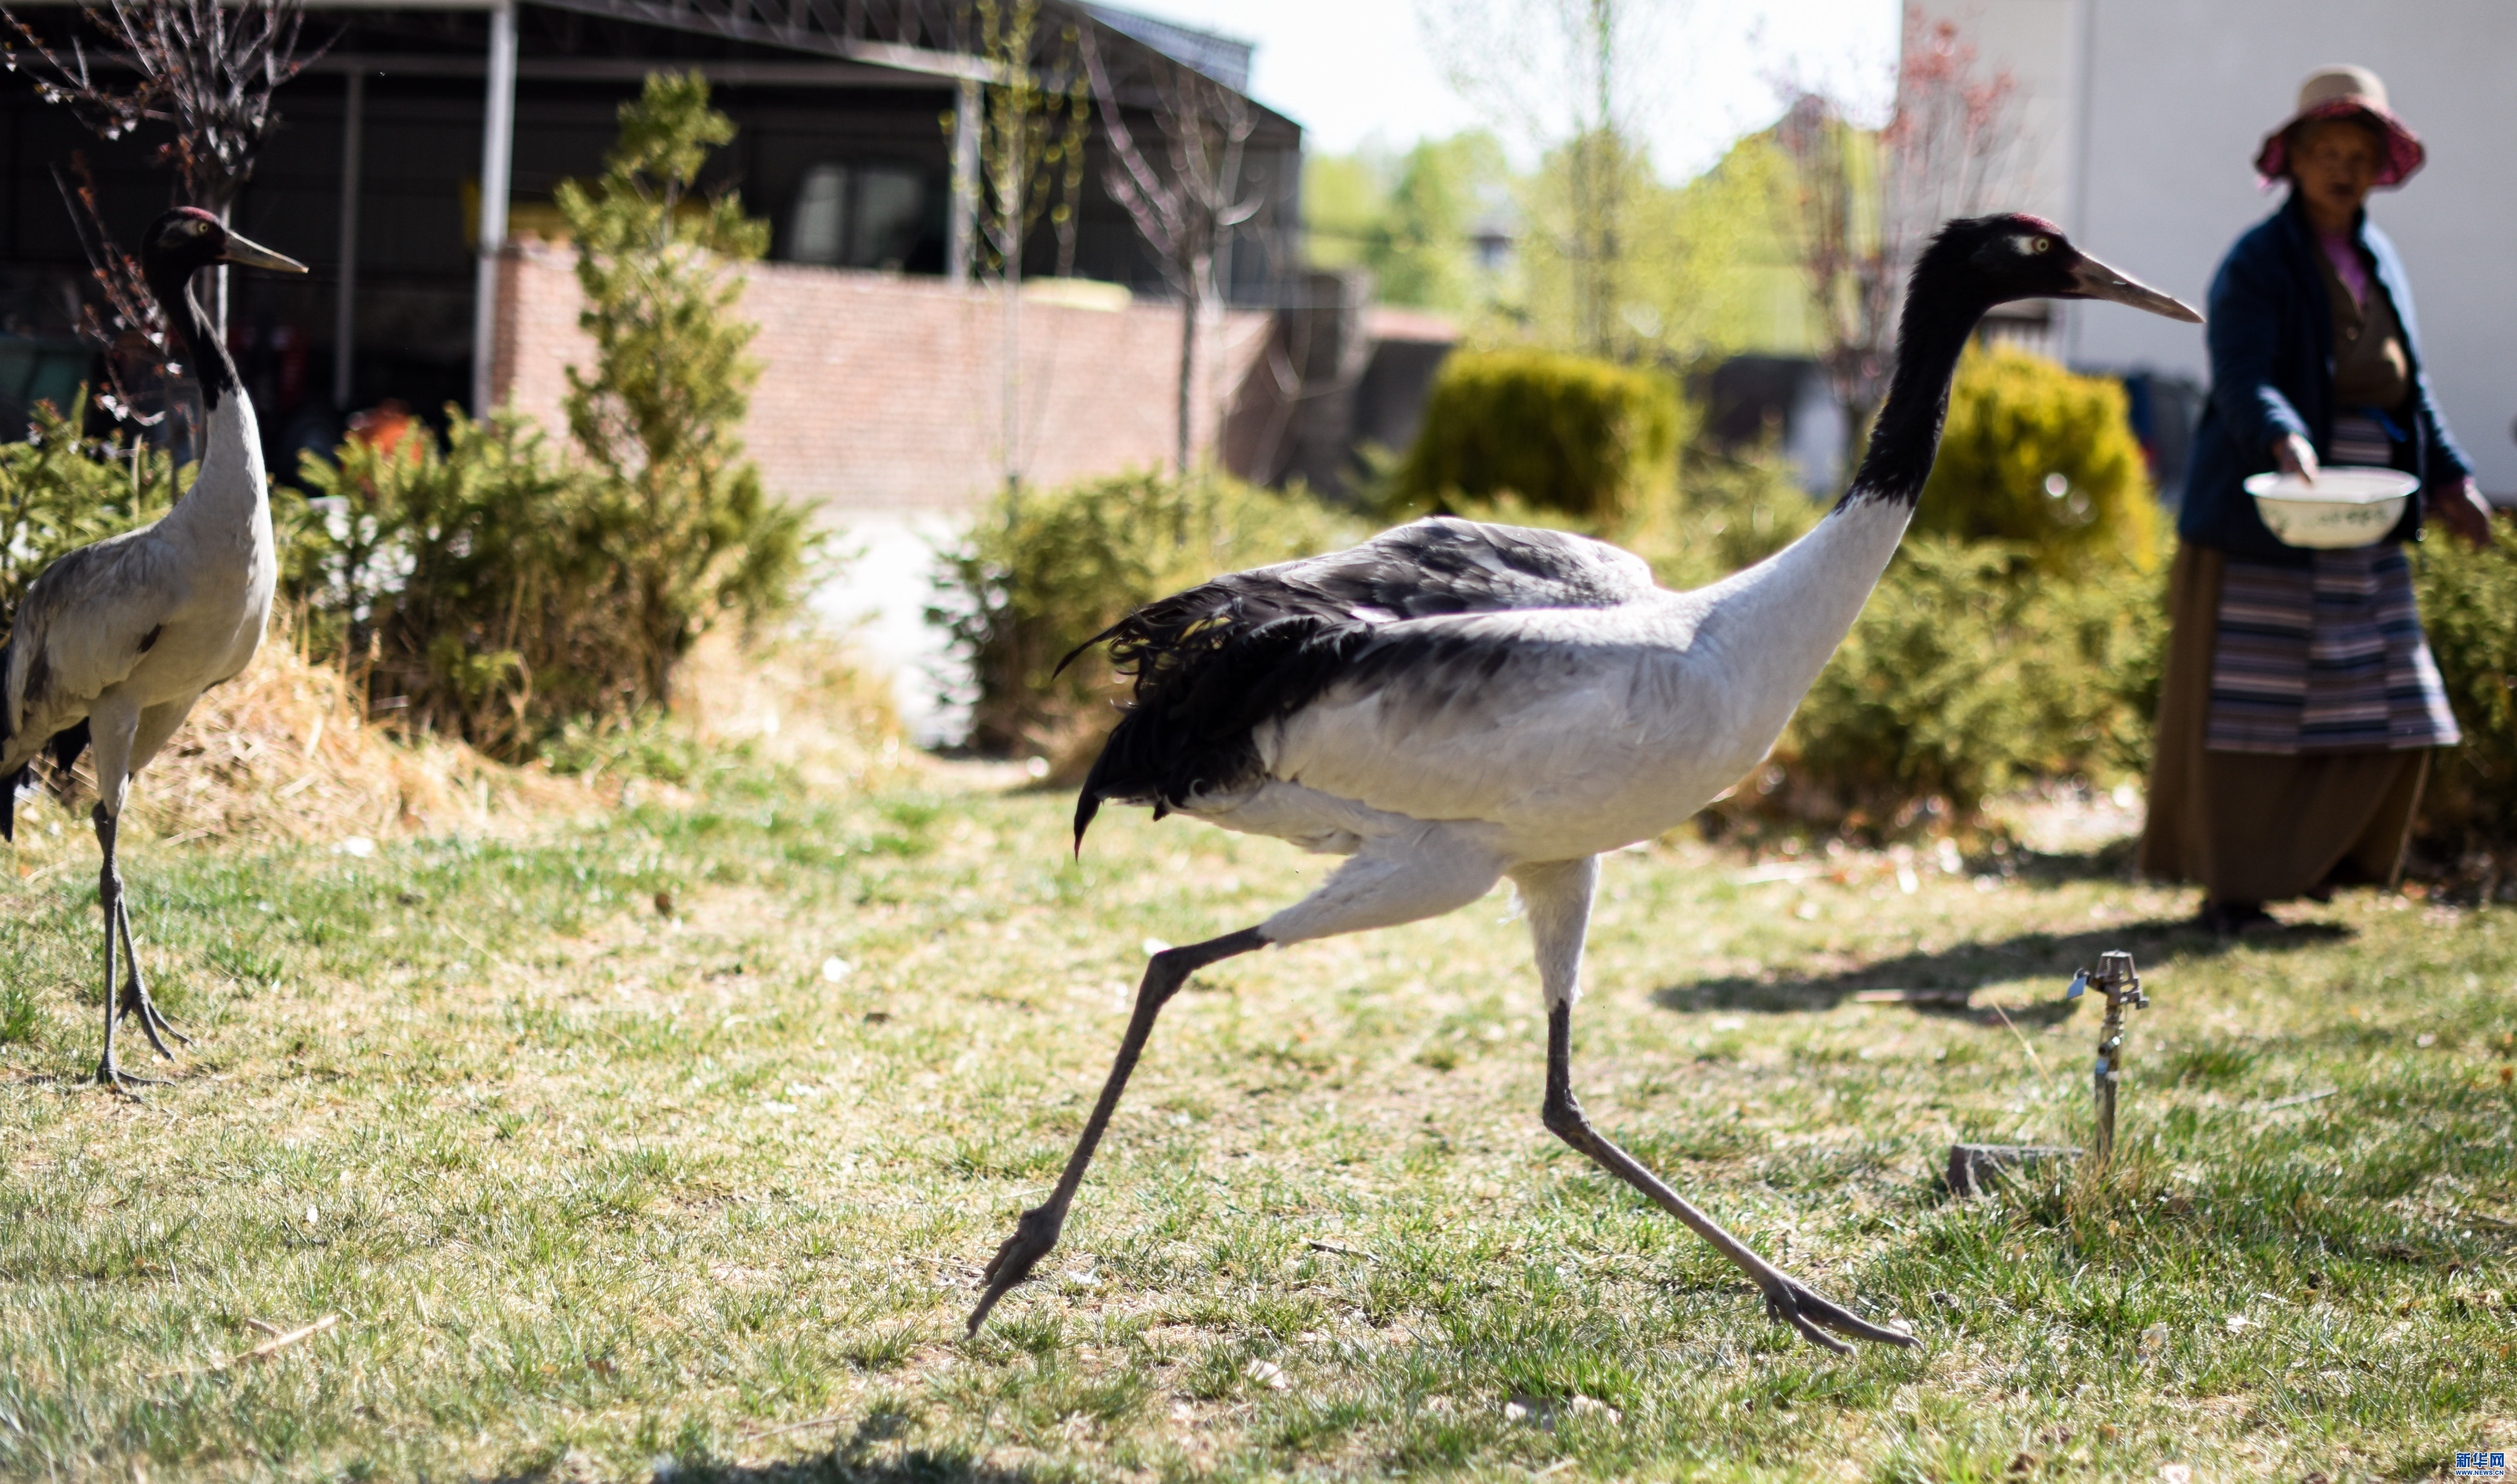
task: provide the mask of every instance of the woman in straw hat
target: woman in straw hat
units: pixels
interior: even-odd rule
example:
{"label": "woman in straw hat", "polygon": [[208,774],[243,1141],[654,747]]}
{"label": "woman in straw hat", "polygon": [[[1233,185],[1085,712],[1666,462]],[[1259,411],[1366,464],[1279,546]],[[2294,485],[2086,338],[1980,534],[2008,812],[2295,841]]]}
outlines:
{"label": "woman in straw hat", "polygon": [[[2425,512],[2463,537],[2488,540],[2488,517],[2465,456],[2448,431],[2425,378],[2407,276],[2390,240],[2365,218],[2368,191],[2399,185],[2423,164],[2423,145],[2388,108],[2382,82],[2365,67],[2333,65],[2307,78],[2295,116],[2265,139],[2254,164],[2266,183],[2289,183],[2283,206],[2238,240],[2209,288],[2207,332],[2213,384],[2187,479],[2170,595],[2173,634],[2162,695],[2141,866],[2150,874],[2203,884],[2202,924],[2224,934],[2276,925],[2263,905],[2357,882],[2390,883],[2399,871],[2431,749],[2460,741],[2418,620],[2403,541],[2418,539]],[[2325,463],[2394,467],[2419,476],[2423,492],[2385,540],[2363,549],[2308,550],[2285,546],[2263,523],[2241,481],[2267,469],[2311,476]]]}

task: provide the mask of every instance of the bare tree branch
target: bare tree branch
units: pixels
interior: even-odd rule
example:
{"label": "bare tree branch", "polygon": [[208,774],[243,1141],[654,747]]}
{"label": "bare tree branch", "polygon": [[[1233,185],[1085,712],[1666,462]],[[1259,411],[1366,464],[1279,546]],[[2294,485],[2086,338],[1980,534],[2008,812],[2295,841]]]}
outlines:
{"label": "bare tree branch", "polygon": [[[145,430],[164,424],[177,405],[164,396],[174,353],[166,315],[147,285],[137,261],[113,240],[102,218],[92,174],[82,151],[74,151],[67,172],[56,166],[54,173],[105,306],[102,313],[94,303],[81,304],[77,324],[80,335],[102,350],[107,385],[95,398],[96,404],[115,420]],[[155,410],[145,408],[153,400]]]}
{"label": "bare tree branch", "polygon": [[112,45],[104,59],[138,73],[136,82],[115,85],[102,80],[86,46],[74,35],[66,59],[14,13],[0,7],[0,16],[24,47],[0,43],[0,64],[25,72],[44,101],[68,106],[83,125],[107,140],[117,140],[149,121],[171,124],[176,136],[157,150],[157,161],[177,169],[189,202],[224,216],[277,121],[271,97],[331,45],[329,40],[299,56],[303,15],[301,0],[255,0],[222,6],[218,0],[111,0],[110,10],[89,9],[84,16]]}
{"label": "bare tree branch", "polygon": [[1162,58],[1152,64],[1152,114],[1161,139],[1159,159],[1131,131],[1090,24],[1080,34],[1082,56],[1104,122],[1111,159],[1104,173],[1105,190],[1122,205],[1156,257],[1166,281],[1181,299],[1183,318],[1176,404],[1175,464],[1183,475],[1191,468],[1191,407],[1199,320],[1216,292],[1213,274],[1217,250],[1230,233],[1252,221],[1267,202],[1265,191],[1246,188],[1244,166],[1248,146],[1259,123],[1257,108],[1240,93],[1180,63]]}
{"label": "bare tree branch", "polygon": [[1871,137],[1850,123],[1832,99],[1797,90],[1774,137],[1795,166],[1800,258],[1819,326],[1817,360],[1845,415],[1848,461],[1857,447],[1893,369],[1893,340],[1906,277],[1933,231],[1944,220],[1987,210],[1992,192],[2012,186],[2009,168],[2016,139],[2015,85],[2007,71],[1979,77],[1976,52],[1951,21],[1927,21],[1917,6],[1906,7],[1895,111],[1886,127]]}

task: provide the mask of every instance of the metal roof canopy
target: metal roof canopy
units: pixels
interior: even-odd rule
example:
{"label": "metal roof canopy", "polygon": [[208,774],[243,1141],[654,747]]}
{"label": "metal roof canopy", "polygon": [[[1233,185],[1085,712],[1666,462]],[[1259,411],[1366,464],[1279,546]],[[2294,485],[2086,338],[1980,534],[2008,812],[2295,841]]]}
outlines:
{"label": "metal roof canopy", "polygon": [[[725,82],[781,85],[878,85],[882,73],[951,81],[960,94],[953,161],[951,275],[964,281],[973,238],[981,84],[997,79],[999,67],[970,50],[966,9],[953,0],[530,0],[538,7],[829,58],[828,64],[739,62],[701,67]],[[491,21],[486,58],[339,54],[315,59],[309,71],[349,75],[353,82],[347,139],[361,139],[364,76],[371,70],[448,76],[486,75],[474,337],[473,412],[484,416],[490,407],[498,293],[496,266],[507,229],[518,56],[517,0],[301,0],[306,11],[486,12]],[[1246,96],[1253,45],[1101,4],[1048,0],[1120,42],[1117,90],[1131,105],[1151,99],[1158,57],[1191,68]],[[355,150],[345,157],[337,387],[349,363],[359,169]],[[525,68],[535,77],[629,79],[647,70],[634,59],[534,58]],[[1261,116],[1298,133],[1300,126],[1252,100]],[[29,8],[69,8],[82,0],[20,0]]]}

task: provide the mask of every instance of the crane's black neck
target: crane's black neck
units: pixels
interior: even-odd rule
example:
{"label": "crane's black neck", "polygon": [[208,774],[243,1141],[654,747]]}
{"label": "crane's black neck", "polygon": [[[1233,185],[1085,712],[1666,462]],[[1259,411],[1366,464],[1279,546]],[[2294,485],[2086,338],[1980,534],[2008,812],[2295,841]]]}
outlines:
{"label": "crane's black neck", "polygon": [[1892,377],[1861,462],[1838,508],[1874,501],[1915,505],[1933,468],[1956,368],[1976,326],[1990,303],[1967,285],[1938,280],[1928,264],[1911,284],[1900,320]]}
{"label": "crane's black neck", "polygon": [[144,265],[144,276],[167,318],[170,333],[181,353],[184,363],[191,367],[200,387],[204,415],[216,410],[223,396],[238,391],[236,371],[222,339],[207,320],[192,293],[191,280],[204,264],[193,262],[170,262],[151,254]]}

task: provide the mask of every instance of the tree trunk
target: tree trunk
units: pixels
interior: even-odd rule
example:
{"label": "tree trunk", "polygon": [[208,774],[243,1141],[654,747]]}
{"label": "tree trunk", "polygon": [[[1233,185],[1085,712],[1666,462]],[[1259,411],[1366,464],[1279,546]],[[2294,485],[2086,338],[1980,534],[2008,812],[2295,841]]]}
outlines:
{"label": "tree trunk", "polygon": [[1198,282],[1204,275],[1193,270],[1191,285],[1182,295],[1183,314],[1175,406],[1175,468],[1183,480],[1190,474],[1192,450],[1192,406],[1199,322],[1203,298]]}

